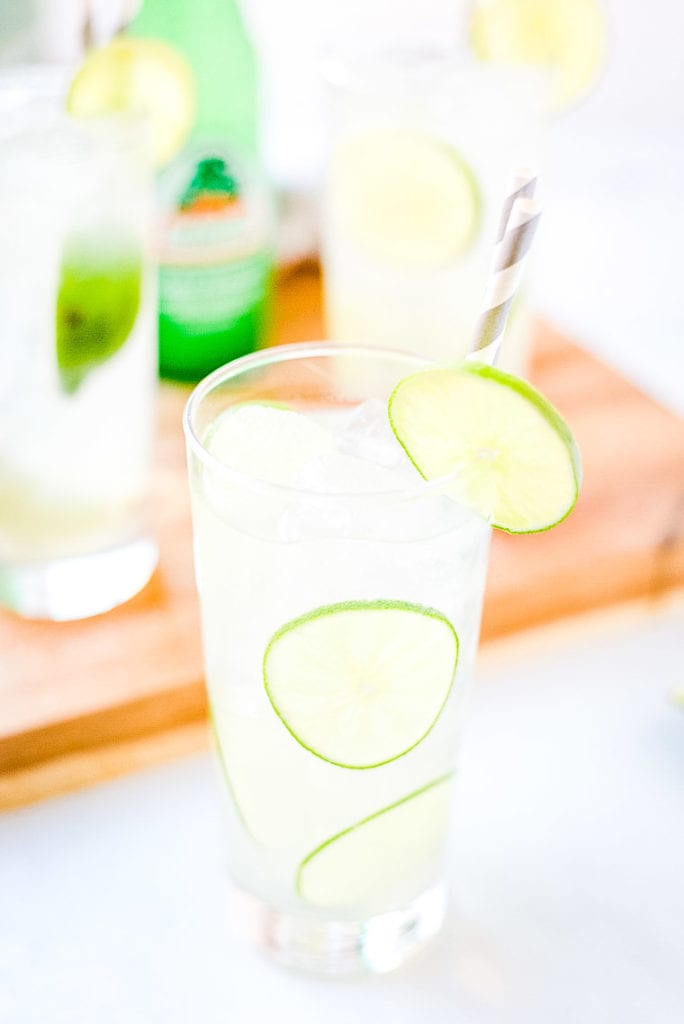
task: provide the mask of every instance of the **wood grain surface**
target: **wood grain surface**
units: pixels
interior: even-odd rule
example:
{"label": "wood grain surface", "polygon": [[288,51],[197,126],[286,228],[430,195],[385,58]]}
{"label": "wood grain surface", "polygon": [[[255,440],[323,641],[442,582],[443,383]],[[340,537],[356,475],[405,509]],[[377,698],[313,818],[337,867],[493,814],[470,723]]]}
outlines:
{"label": "wood grain surface", "polygon": [[[82,622],[59,624],[26,621],[0,611],[0,807],[8,807],[86,783],[196,747],[204,733],[201,724],[206,714],[197,603],[192,572],[190,520],[180,415],[189,389],[164,384],[160,389],[158,451],[153,492],[154,523],[161,554],[159,569],[144,592],[117,610]],[[532,377],[571,423],[584,457],[584,485],[579,504],[571,518],[550,533],[526,537],[495,536],[483,624],[483,641],[632,601],[652,602],[684,585],[684,423],[546,325],[539,324]],[[275,329],[276,343],[321,338],[320,280],[314,267],[304,265],[280,281]]]}

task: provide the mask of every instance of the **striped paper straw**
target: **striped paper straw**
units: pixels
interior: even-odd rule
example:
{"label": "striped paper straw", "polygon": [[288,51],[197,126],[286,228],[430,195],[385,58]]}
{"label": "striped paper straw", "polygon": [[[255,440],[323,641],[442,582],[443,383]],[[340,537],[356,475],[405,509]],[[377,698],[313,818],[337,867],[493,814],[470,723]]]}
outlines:
{"label": "striped paper straw", "polygon": [[490,279],[483,300],[483,311],[479,319],[471,351],[479,361],[494,363],[498,355],[511,305],[522,275],[525,257],[529,249],[540,218],[541,206],[535,199],[517,198],[513,203],[504,237],[496,244]]}
{"label": "striped paper straw", "polygon": [[496,242],[500,242],[506,231],[513,206],[517,198],[534,198],[537,181],[537,174],[531,167],[523,166],[515,169],[512,173],[508,183],[507,196],[502,208],[501,216],[496,237]]}

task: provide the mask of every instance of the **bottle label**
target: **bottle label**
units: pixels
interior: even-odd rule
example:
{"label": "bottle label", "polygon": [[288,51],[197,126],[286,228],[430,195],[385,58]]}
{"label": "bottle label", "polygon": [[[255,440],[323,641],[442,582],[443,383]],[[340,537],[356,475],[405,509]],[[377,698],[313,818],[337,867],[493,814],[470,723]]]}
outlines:
{"label": "bottle label", "polygon": [[219,148],[205,149],[194,155],[185,154],[170,168],[162,185],[166,211],[162,226],[159,299],[161,316],[180,325],[186,334],[198,336],[228,327],[266,297],[272,258],[270,243],[270,206],[264,186],[252,175],[247,174],[240,162]]}
{"label": "bottle label", "polygon": [[163,316],[183,324],[186,333],[201,335],[228,325],[263,299],[267,289],[271,260],[268,254],[259,252],[243,259],[218,264],[190,265],[161,265],[160,270],[160,311]]}

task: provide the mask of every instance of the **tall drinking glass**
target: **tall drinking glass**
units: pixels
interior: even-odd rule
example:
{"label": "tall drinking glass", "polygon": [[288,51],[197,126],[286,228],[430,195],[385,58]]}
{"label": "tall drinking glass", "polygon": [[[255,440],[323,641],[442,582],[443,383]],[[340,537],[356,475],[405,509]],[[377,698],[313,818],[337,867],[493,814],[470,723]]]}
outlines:
{"label": "tall drinking glass", "polygon": [[262,944],[284,963],[325,971],[390,970],[440,928],[445,906],[444,869],[459,729],[477,646],[489,541],[488,524],[444,495],[447,480],[422,481],[394,437],[387,421],[387,399],[399,380],[429,364],[418,356],[371,349],[310,344],[286,346],[239,359],[206,378],[193,392],[185,412],[197,579],[201,603],[206,673],[216,754],[224,784],[230,871]]}
{"label": "tall drinking glass", "polygon": [[99,613],[129,598],[147,582],[158,559],[146,514],[152,444],[156,369],[156,312],[150,256],[151,175],[143,126],[124,117],[80,122],[63,113],[63,91],[54,76],[26,69],[0,75],[0,498],[0,603],[23,615],[63,620]]}
{"label": "tall drinking glass", "polygon": [[[545,77],[522,69],[496,69],[450,53],[424,49],[408,51],[342,53],[328,58],[323,65],[329,96],[332,128],[323,207],[322,245],[327,333],[333,340],[413,351],[440,361],[452,361],[468,351],[480,308],[507,179],[513,166],[537,162]],[[530,339],[531,318],[523,294],[512,311],[502,365],[506,369],[524,373]]]}

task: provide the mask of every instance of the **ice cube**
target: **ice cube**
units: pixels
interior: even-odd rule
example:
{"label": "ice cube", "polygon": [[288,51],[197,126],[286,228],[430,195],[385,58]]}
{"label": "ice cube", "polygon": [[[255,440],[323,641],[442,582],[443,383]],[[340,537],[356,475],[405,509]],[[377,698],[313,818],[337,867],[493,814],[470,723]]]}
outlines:
{"label": "ice cube", "polygon": [[[404,519],[410,502],[389,500],[390,512],[372,500],[372,495],[399,494],[411,491],[422,482],[408,460],[406,466],[390,468],[337,452],[315,457],[299,468],[293,478],[292,483],[301,493],[291,498],[280,520],[278,532],[282,541],[301,541],[328,538],[370,537],[383,536],[387,528],[387,519],[399,516]],[[369,495],[369,501],[357,500],[363,495]]]}
{"label": "ice cube", "polygon": [[277,539],[279,518],[287,506],[286,493],[263,486],[263,482],[289,487],[298,468],[323,452],[335,450],[332,434],[307,417],[289,410],[257,403],[250,403],[233,407],[220,415],[210,428],[205,440],[206,448],[225,465],[246,475],[247,481],[209,469],[198,476],[198,484],[213,514],[226,524],[247,534],[268,539]]}
{"label": "ice cube", "polygon": [[334,451],[335,443],[331,434],[312,419],[290,410],[255,402],[230,408],[220,416],[212,426],[205,443],[209,451],[228,466],[261,481],[288,486],[300,466],[319,455]]}
{"label": "ice cube", "polygon": [[323,494],[351,495],[374,494],[411,489],[420,479],[411,465],[391,467],[337,452],[316,456],[300,466],[292,477],[292,485],[298,489]]}
{"label": "ice cube", "polygon": [[386,403],[378,399],[369,399],[357,407],[349,416],[335,437],[340,451],[345,454],[387,467],[398,467],[409,463],[391,428],[388,417]]}

